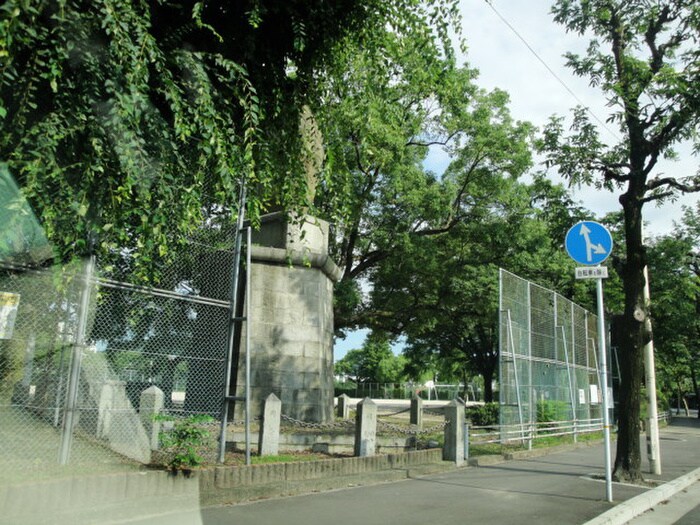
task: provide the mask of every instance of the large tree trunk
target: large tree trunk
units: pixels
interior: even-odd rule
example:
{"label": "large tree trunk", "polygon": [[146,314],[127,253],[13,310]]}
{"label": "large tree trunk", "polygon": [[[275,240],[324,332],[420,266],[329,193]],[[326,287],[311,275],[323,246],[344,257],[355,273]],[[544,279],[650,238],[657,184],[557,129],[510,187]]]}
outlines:
{"label": "large tree trunk", "polygon": [[623,280],[625,303],[619,344],[620,376],[618,435],[617,450],[614,468],[614,478],[623,481],[638,481],[642,479],[641,468],[640,437],[640,397],[644,367],[643,346],[649,335],[645,330],[644,319],[649,313],[644,298],[644,279],[645,254],[642,237],[641,195],[633,187],[619,199],[623,205],[625,222],[626,258],[623,269]]}
{"label": "large tree trunk", "polygon": [[489,403],[493,402],[494,398],[493,389],[492,382],[493,384],[493,370],[491,370],[489,374],[485,373],[483,374],[484,380],[484,402]]}

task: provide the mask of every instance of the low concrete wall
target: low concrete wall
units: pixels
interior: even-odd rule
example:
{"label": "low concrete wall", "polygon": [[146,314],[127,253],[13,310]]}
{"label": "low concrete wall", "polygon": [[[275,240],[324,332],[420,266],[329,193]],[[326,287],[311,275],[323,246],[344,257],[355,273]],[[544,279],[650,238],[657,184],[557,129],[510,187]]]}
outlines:
{"label": "low concrete wall", "polygon": [[407,478],[413,469],[422,473],[432,472],[454,468],[454,463],[442,461],[442,453],[441,448],[397,454],[389,454],[364,457],[338,458],[306,462],[299,462],[245,466],[225,466],[199,472],[201,497],[204,505],[235,503],[264,497],[296,495],[313,491],[326,490],[354,485],[368,484]]}
{"label": "low concrete wall", "polygon": [[454,463],[442,461],[441,448],[396,454],[332,459],[316,461],[245,466],[229,466],[211,467],[196,471],[190,479],[180,475],[174,476],[164,471],[129,472],[106,475],[74,477],[0,487],[0,524],[85,524],[99,522],[106,516],[113,522],[172,513],[196,513],[200,508],[211,505],[242,502],[265,497],[294,495],[315,491],[404,479],[417,475],[453,469]]}
{"label": "low concrete wall", "polygon": [[[314,450],[332,454],[353,453],[355,439],[353,435],[324,433],[326,434],[280,434],[279,450],[294,451],[303,451]],[[414,451],[416,438],[410,437],[377,437],[376,453],[383,454]],[[235,449],[242,450],[245,446],[245,436],[243,432],[235,432],[229,438],[227,444]],[[255,449],[258,445],[258,438],[257,433],[251,433],[251,448]]]}

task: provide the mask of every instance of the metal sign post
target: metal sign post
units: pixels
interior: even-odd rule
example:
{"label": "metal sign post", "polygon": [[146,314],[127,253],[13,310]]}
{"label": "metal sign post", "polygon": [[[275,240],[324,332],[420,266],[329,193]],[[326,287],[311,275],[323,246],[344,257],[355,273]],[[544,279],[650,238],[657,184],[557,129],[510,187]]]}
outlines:
{"label": "metal sign post", "polygon": [[611,453],[609,410],[610,404],[608,398],[607,357],[604,314],[602,278],[596,278],[597,295],[599,350],[600,355],[602,390],[603,412],[605,472],[606,482],[606,497],[608,502],[613,502],[612,488]]}
{"label": "metal sign post", "polygon": [[596,222],[584,221],[576,224],[566,233],[565,246],[568,254],[574,261],[588,267],[576,269],[576,278],[590,279],[596,279],[599,350],[599,360],[601,368],[601,382],[603,410],[604,453],[606,488],[606,498],[608,502],[612,502],[612,478],[609,409],[611,404],[608,398],[607,352],[606,347],[603,290],[602,282],[607,276],[607,268],[599,266],[611,253],[613,244],[610,232],[602,225]]}

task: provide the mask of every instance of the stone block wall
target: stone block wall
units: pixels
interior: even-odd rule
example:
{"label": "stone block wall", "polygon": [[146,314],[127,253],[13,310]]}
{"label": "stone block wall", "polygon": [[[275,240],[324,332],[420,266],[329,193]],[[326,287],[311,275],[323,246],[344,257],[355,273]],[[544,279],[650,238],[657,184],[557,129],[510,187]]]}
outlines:
{"label": "stone block wall", "polygon": [[[250,312],[251,392],[251,416],[256,417],[262,414],[262,402],[272,392],[282,401],[282,414],[304,421],[315,422],[327,422],[333,419],[333,282],[339,278],[340,270],[328,257],[327,248],[328,224],[309,217],[303,224],[291,223],[281,213],[263,218],[263,225],[253,242],[252,258]],[[242,396],[245,379],[243,344],[237,367],[237,395]],[[242,403],[237,403],[234,419],[242,419]]]}

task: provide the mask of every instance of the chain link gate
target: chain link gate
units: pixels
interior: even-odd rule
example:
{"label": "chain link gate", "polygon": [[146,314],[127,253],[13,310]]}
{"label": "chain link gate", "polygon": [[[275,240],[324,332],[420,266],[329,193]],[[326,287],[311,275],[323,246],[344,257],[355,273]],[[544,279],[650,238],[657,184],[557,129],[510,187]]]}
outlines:
{"label": "chain link gate", "polygon": [[[190,240],[175,262],[161,269],[157,287],[145,287],[131,283],[129,254],[123,253],[112,264],[97,262],[93,271],[88,263],[40,269],[0,261],[0,445],[3,451],[3,471],[32,475],[33,471],[55,470],[60,463],[92,471],[133,468],[134,462],[149,462],[152,442],[148,434],[149,422],[138,415],[142,392],[153,385],[164,393],[164,412],[177,418],[204,413],[219,421],[223,405],[230,301],[233,231],[207,229]],[[214,447],[208,460],[215,461]]]}

